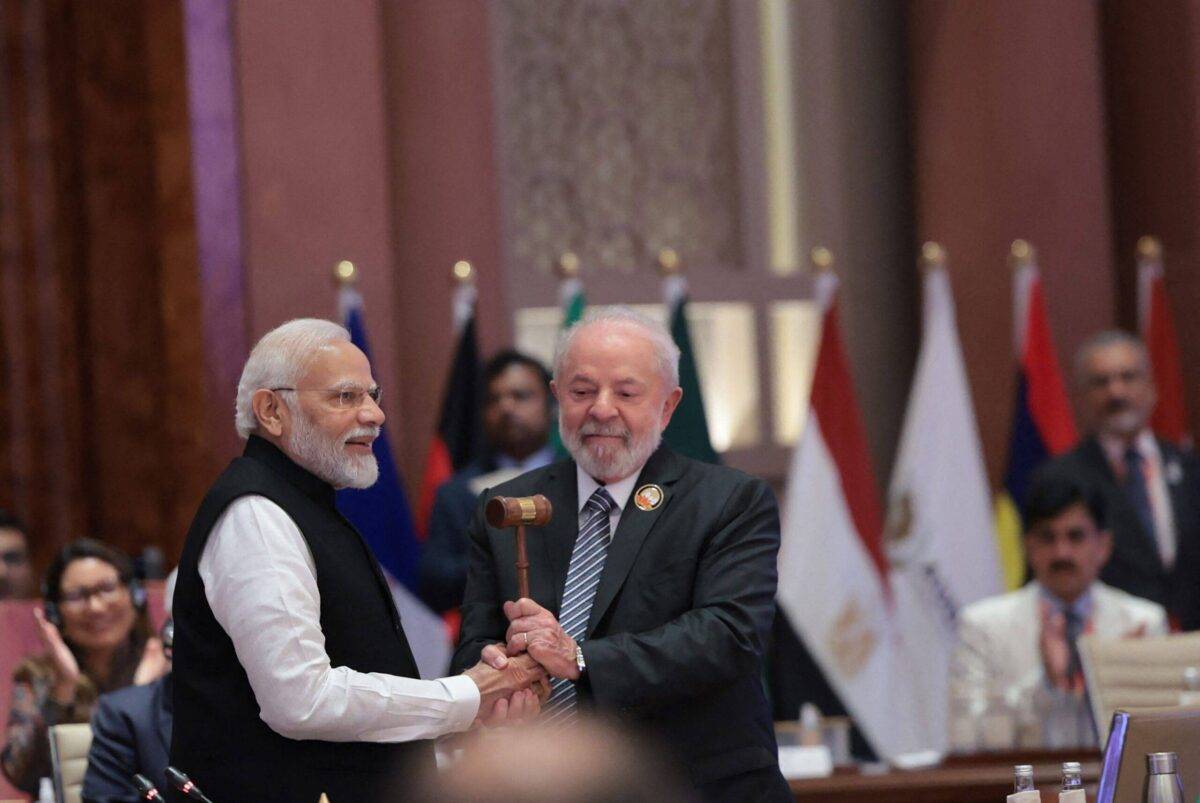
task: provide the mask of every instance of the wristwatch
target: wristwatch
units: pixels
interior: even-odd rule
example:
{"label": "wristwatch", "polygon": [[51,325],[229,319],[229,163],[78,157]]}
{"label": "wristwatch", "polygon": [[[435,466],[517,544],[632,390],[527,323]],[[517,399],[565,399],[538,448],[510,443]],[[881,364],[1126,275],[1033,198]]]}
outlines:
{"label": "wristwatch", "polygon": [[575,654],[576,666],[581,677],[586,672],[586,661],[585,661],[581,645],[577,644]]}

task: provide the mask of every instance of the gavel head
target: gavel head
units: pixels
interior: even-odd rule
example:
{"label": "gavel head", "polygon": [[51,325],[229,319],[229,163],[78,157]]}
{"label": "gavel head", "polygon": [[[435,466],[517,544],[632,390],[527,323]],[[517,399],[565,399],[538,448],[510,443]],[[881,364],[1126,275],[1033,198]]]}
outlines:
{"label": "gavel head", "polygon": [[489,525],[498,528],[510,527],[520,525],[543,526],[551,520],[552,508],[550,501],[543,495],[539,494],[527,497],[513,497],[495,496],[486,503],[485,516]]}

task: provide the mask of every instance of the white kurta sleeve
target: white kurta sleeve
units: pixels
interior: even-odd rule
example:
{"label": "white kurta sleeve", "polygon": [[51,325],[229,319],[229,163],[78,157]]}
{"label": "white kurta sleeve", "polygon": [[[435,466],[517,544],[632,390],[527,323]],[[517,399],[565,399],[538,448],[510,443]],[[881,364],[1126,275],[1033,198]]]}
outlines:
{"label": "white kurta sleeve", "polygon": [[338,741],[396,742],[431,738],[469,728],[477,713],[481,698],[474,682],[465,676],[423,680],[332,667],[320,626],[320,598],[312,555],[296,524],[278,505],[262,496],[244,496],[230,505],[216,523],[200,559],[199,572],[214,617],[229,636],[257,700],[263,722],[287,738]]}

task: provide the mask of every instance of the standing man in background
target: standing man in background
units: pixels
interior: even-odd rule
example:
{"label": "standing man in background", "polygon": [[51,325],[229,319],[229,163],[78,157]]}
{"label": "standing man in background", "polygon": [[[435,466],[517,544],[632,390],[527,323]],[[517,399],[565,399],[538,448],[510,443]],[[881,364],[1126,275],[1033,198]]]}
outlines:
{"label": "standing man in background", "polygon": [[1135,336],[1119,331],[1105,331],[1091,338],[1080,348],[1076,361],[1076,379],[1087,436],[1073,451],[1059,458],[1059,464],[1069,473],[1102,493],[1114,541],[1113,556],[1100,574],[1105,583],[1165,606],[1175,625],[1186,631],[1200,628],[1200,474],[1195,457],[1154,436],[1148,425],[1157,399],[1145,346]]}
{"label": "standing man in background", "polygon": [[402,761],[416,767],[433,765],[433,737],[468,729],[477,718],[503,720],[537,712],[537,699],[527,687],[544,674],[528,657],[501,670],[479,663],[457,677],[421,681],[388,585],[366,542],[335,508],[335,489],[370,487],[379,475],[372,444],[384,422],[380,392],[365,354],[351,343],[346,329],[327,321],[308,319],[289,322],[266,334],[252,350],[239,381],[235,425],[247,444],[243,456],[233,461],[203,499],[184,544],[175,594],[174,717],[171,763],[189,774],[213,800],[314,801],[324,792],[334,801],[376,801],[390,784],[389,776]]}
{"label": "standing man in background", "polygon": [[479,495],[483,490],[550,463],[556,457],[549,436],[554,411],[548,370],[535,359],[514,350],[505,350],[493,356],[484,367],[485,398],[481,414],[489,454],[461,470],[438,489],[430,520],[428,537],[422,552],[420,571],[420,596],[437,611],[441,612],[458,607],[462,601],[467,573],[469,543],[466,534]]}

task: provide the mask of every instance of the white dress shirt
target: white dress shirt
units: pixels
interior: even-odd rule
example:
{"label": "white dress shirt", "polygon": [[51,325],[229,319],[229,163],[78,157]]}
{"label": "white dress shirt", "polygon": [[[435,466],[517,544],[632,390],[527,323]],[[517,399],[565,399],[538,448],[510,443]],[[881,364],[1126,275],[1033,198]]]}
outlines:
{"label": "white dress shirt", "polygon": [[320,599],[313,557],[298,527],[282,508],[263,496],[241,496],[219,517],[200,557],[199,572],[212,613],[229,636],[260,707],[263,722],[287,738],[335,741],[398,742],[425,739],[469,729],[478,711],[481,696],[475,682],[465,675],[434,680],[422,680],[331,666],[320,624]]}
{"label": "white dress shirt", "polygon": [[[641,467],[624,479],[604,485],[615,503],[610,512],[610,539],[615,535],[622,512],[627,504],[642,467]],[[591,495],[602,485],[577,466],[577,498],[579,522],[581,528],[584,523],[584,507]]]}

